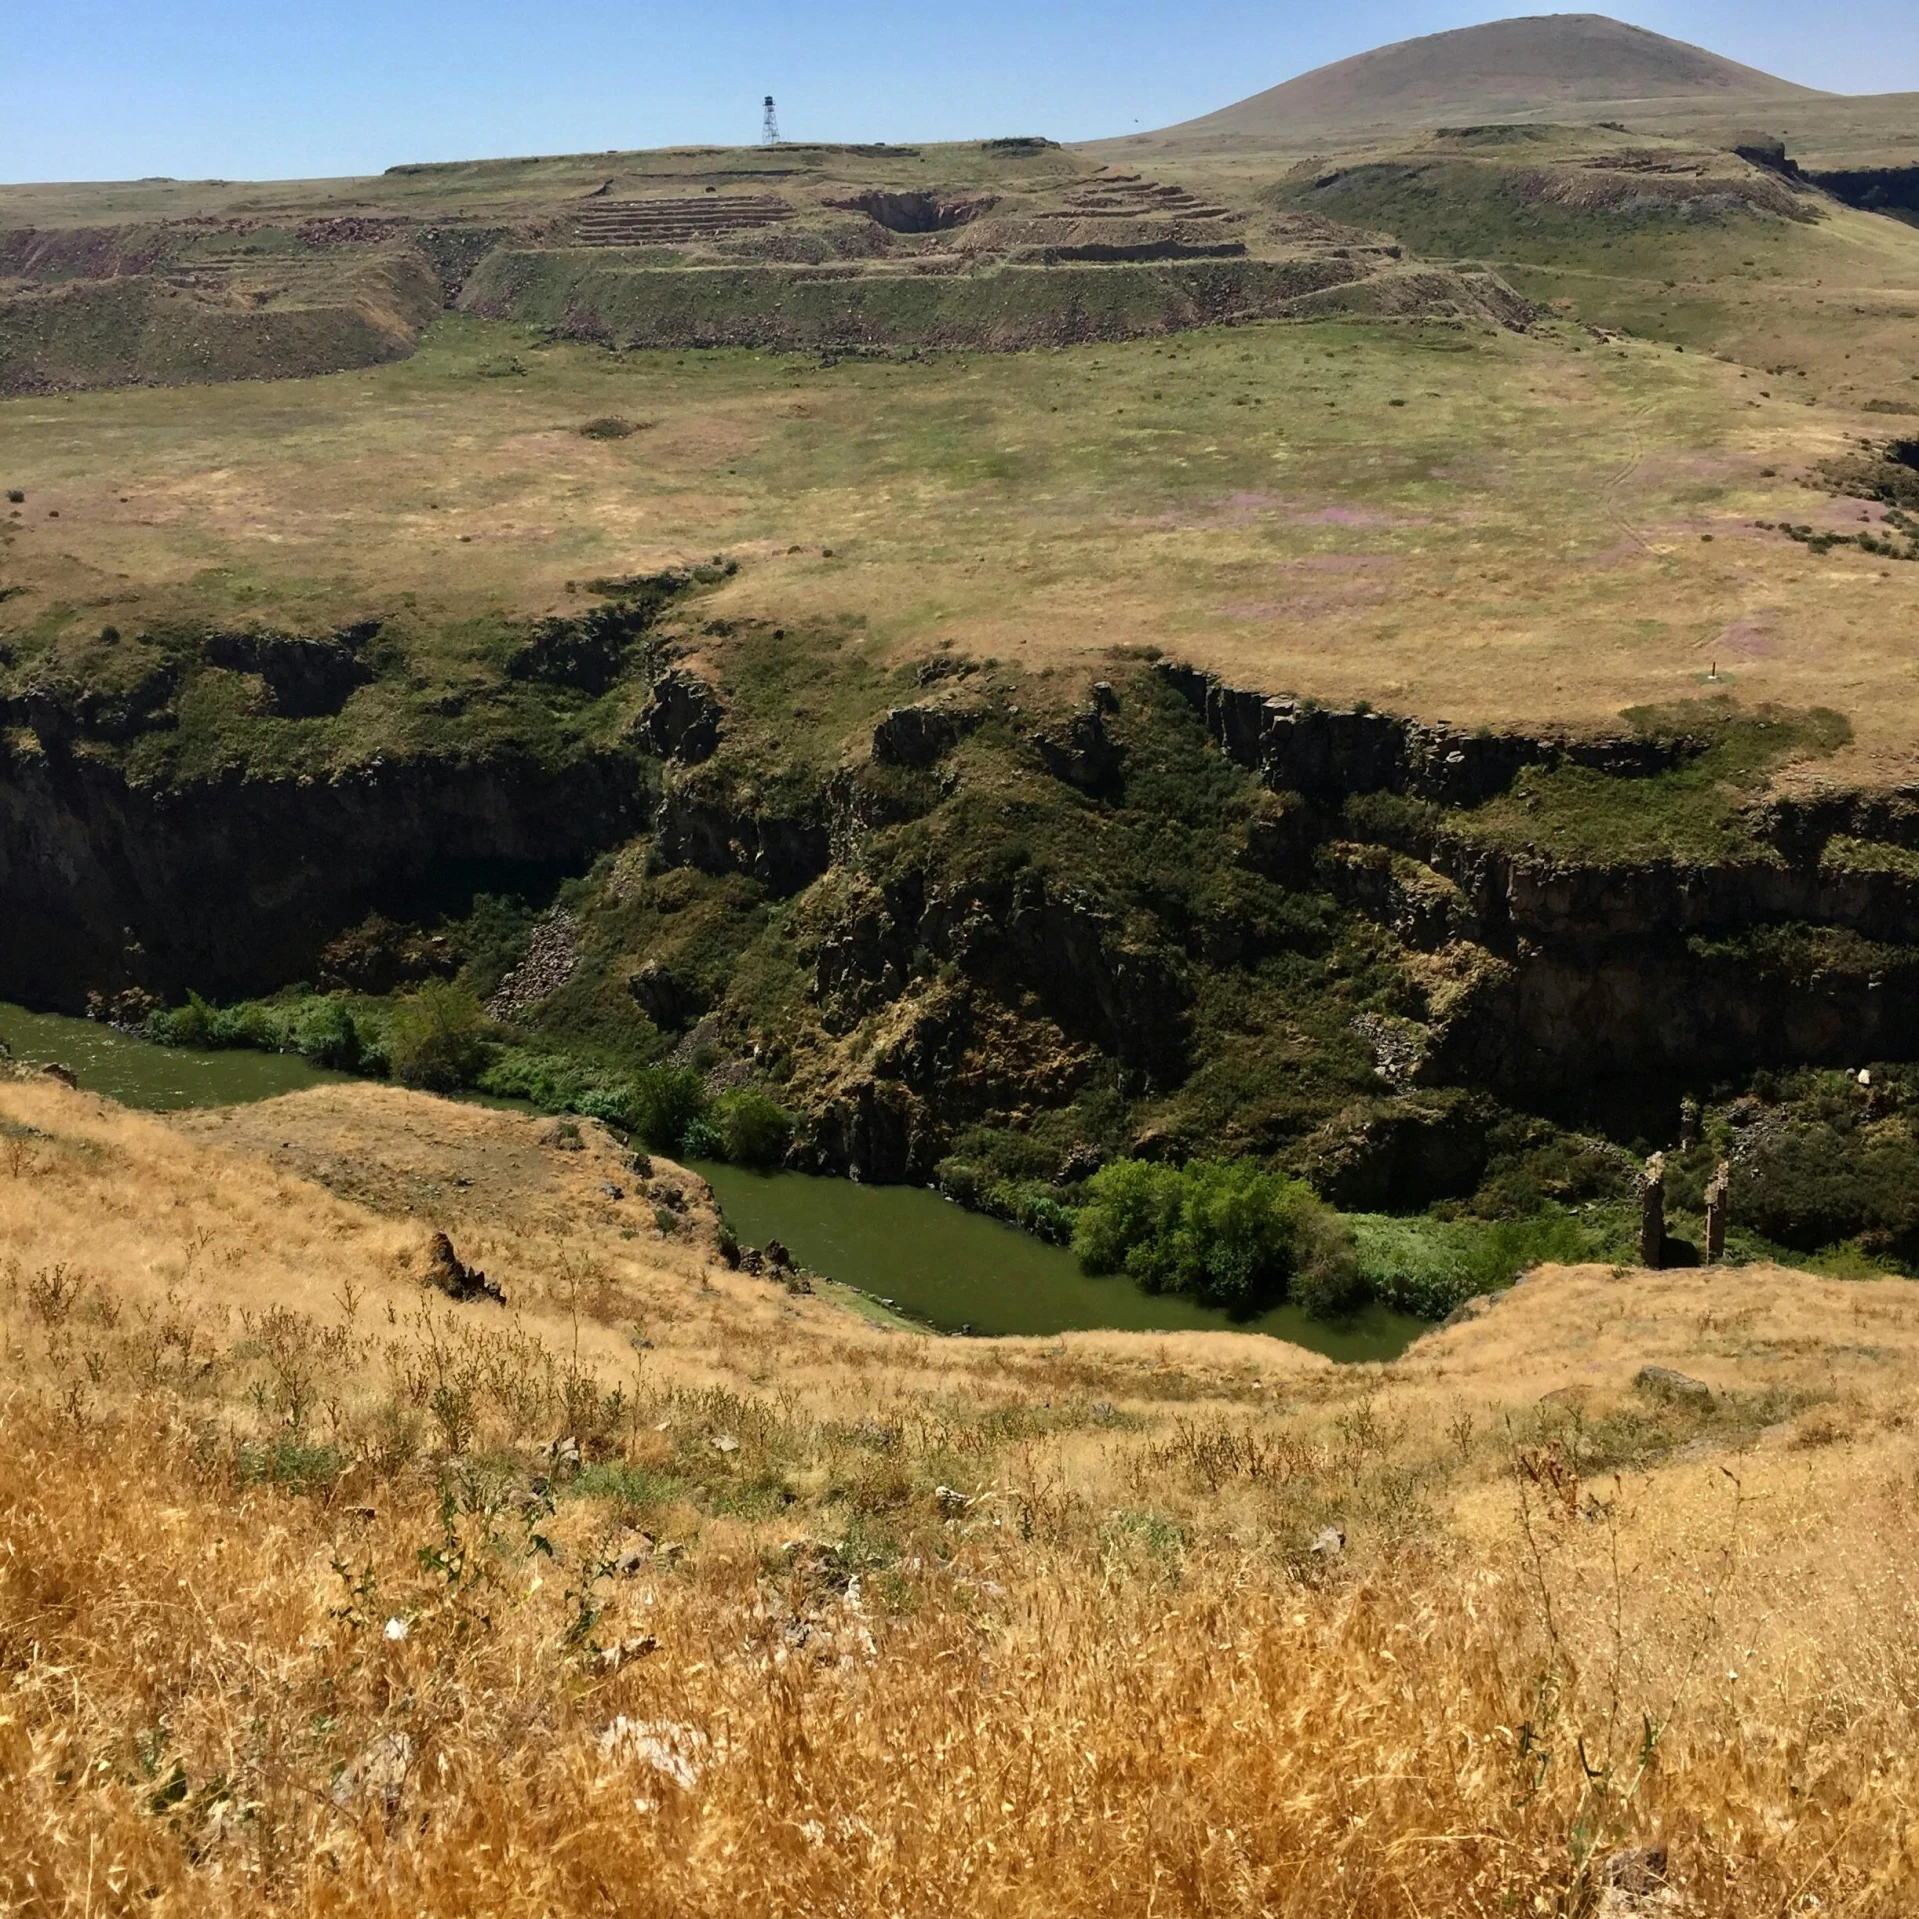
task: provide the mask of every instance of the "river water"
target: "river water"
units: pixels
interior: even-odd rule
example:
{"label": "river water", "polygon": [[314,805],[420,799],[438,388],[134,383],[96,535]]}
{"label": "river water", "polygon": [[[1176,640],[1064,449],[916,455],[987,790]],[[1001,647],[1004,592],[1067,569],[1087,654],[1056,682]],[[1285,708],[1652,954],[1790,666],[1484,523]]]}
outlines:
{"label": "river water", "polygon": [[1076,1329],[1241,1331],[1275,1336],[1343,1361],[1393,1359],[1427,1326],[1425,1322],[1375,1307],[1340,1325],[1326,1325],[1287,1305],[1246,1321],[1178,1297],[1148,1294],[1122,1276],[1089,1277],[1070,1252],[912,1186],[868,1186],[791,1172],[758,1174],[725,1164],[699,1163],[695,1168],[712,1186],[726,1218],[743,1241],[757,1245],[779,1237],[803,1265],[880,1297],[944,1330],[1006,1335],[1049,1335]]}
{"label": "river water", "polygon": [[156,1045],[95,1021],[32,1012],[0,1002],[0,1040],[15,1058],[33,1064],[59,1063],[72,1069],[81,1087],[135,1107],[162,1110],[247,1103],[346,1078],[315,1066],[299,1056],[240,1050],[205,1051]]}
{"label": "river water", "polygon": [[[1349,1322],[1328,1326],[1285,1306],[1244,1322],[1178,1297],[1149,1295],[1122,1277],[1090,1278],[1068,1251],[947,1202],[931,1191],[790,1173],[759,1174],[721,1163],[697,1163],[738,1236],[751,1245],[778,1238],[811,1270],[867,1292],[944,1331],[1005,1335],[1050,1335],[1071,1330],[1230,1330],[1271,1335],[1344,1361],[1391,1359],[1425,1328],[1420,1321],[1372,1307]],[[139,1108],[168,1109],[247,1103],[346,1078],[292,1055],[161,1047],[92,1021],[32,1012],[0,1002],[0,1040],[17,1060],[69,1066],[82,1087]]]}

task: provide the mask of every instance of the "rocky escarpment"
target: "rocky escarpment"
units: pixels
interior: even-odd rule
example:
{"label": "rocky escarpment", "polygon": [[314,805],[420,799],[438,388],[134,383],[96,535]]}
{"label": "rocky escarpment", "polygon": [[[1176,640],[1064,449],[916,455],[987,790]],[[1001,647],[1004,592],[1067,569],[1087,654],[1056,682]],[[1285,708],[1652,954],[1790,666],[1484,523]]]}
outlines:
{"label": "rocky escarpment", "polygon": [[78,1011],[93,991],[111,997],[129,988],[176,1000],[189,988],[218,996],[269,991],[308,973],[320,945],[373,907],[417,917],[422,903],[483,883],[505,888],[574,865],[643,825],[650,806],[649,784],[636,754],[619,748],[581,751],[558,765],[511,749],[478,760],[439,755],[350,767],[329,778],[230,775],[168,788],[139,785],[109,760],[14,738],[0,761],[0,895],[7,901],[6,930],[0,941],[0,996]]}
{"label": "rocky escarpment", "polygon": [[1384,791],[1444,804],[1471,805],[1505,791],[1523,766],[1574,763],[1625,778],[1661,773],[1704,743],[1682,739],[1664,742],[1637,738],[1586,738],[1567,733],[1504,733],[1390,716],[1362,704],[1346,710],[1235,687],[1196,667],[1169,663],[1160,668],[1162,677],[1200,713],[1215,743],[1274,790],[1290,790],[1322,802]]}
{"label": "rocky escarpment", "polygon": [[[663,608],[720,568],[601,582],[610,598],[578,617],[504,626],[484,719],[431,731],[356,717],[362,691],[389,717],[395,684],[415,678],[408,647],[371,618],[327,635],[169,628],[123,637],[114,629],[48,646],[0,674],[0,894],[9,906],[0,935],[0,996],[77,1009],[92,997],[256,994],[314,974],[321,947],[370,911],[421,924],[481,890],[536,891],[651,824],[657,800],[659,753],[693,758],[717,740],[716,702],[688,686],[650,635]],[[477,683],[451,696],[428,689],[415,721],[466,708]]]}
{"label": "rocky escarpment", "polygon": [[1338,710],[1232,687],[1191,668],[1167,667],[1164,676],[1200,713],[1214,742],[1283,800],[1252,855],[1277,875],[1322,884],[1434,958],[1435,991],[1413,1078],[1487,1083],[1514,1095],[1575,1095],[1613,1077],[1654,1072],[1670,1084],[1772,1064],[1908,1056],[1919,1044],[1919,795],[1902,793],[1752,800],[1712,858],[1644,850],[1571,854],[1488,830],[1479,810],[1531,777],[1576,767],[1607,781],[1659,783],[1713,751],[1711,733],[1605,737],[1463,729],[1360,709]]}
{"label": "rocky escarpment", "polygon": [[[412,668],[391,633],[229,636],[218,645],[111,639],[14,673],[0,786],[0,993],[67,1007],[125,992],[229,998],[306,980],[375,994],[466,965],[524,1048],[588,1049],[625,1071],[665,1059],[695,1065],[718,1087],[763,1086],[796,1116],[795,1160],[861,1177],[1049,1186],[1110,1153],[1252,1152],[1294,1167],[1353,1207],[1462,1193],[1534,1148],[1518,1115],[1572,1117],[1618,1095],[1659,1106],[1766,1065],[1898,1059],[1919,1051],[1919,799],[1900,793],[1769,800],[1760,770],[1794,726],[1705,704],[1606,736],[1472,729],[1261,695],[1177,666],[1119,674],[1075,696],[983,661],[876,665],[860,649],[713,624],[696,654],[653,631],[654,614],[685,582],[632,580],[602,609],[498,634],[485,734],[462,722],[463,752],[419,746],[285,771],[289,741],[330,736],[341,748]],[[208,674],[222,676],[229,723],[262,750],[161,779],[172,725],[204,725]],[[566,965],[538,965],[524,942],[566,871]]]}

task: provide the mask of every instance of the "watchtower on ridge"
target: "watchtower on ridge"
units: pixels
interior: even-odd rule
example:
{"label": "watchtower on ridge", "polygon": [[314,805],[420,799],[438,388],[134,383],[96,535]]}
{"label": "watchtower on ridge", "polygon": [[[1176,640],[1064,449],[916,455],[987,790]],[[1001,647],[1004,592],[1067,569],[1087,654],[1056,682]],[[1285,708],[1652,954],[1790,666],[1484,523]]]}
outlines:
{"label": "watchtower on ridge", "polygon": [[774,97],[770,95],[764,96],[761,144],[770,147],[780,144]]}

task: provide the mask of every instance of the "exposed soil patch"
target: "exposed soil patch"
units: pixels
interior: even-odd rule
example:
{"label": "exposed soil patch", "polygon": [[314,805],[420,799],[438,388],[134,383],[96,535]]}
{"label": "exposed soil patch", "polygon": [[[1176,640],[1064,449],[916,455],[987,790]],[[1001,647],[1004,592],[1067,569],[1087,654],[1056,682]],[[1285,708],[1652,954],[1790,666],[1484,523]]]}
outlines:
{"label": "exposed soil patch", "polygon": [[681,1202],[674,1210],[698,1228],[714,1225],[705,1183],[668,1162],[655,1159],[649,1179],[636,1176],[631,1156],[605,1127],[591,1120],[552,1121],[385,1087],[358,1085],[323,1088],[244,1106],[183,1112],[168,1121],[188,1136],[251,1154],[379,1214],[420,1217],[455,1229],[462,1220],[522,1225],[544,1215],[653,1230],[657,1195],[676,1188]]}
{"label": "exposed soil patch", "polygon": [[863,212],[889,231],[905,234],[925,234],[952,230],[971,224],[997,204],[993,197],[942,196],[932,192],[892,192],[876,190],[826,203],[839,208]]}
{"label": "exposed soil patch", "polygon": [[1776,651],[1776,636],[1771,629],[1776,613],[1770,609],[1742,617],[1728,625],[1714,643],[1715,647],[1738,659],[1751,659],[1769,656]]}

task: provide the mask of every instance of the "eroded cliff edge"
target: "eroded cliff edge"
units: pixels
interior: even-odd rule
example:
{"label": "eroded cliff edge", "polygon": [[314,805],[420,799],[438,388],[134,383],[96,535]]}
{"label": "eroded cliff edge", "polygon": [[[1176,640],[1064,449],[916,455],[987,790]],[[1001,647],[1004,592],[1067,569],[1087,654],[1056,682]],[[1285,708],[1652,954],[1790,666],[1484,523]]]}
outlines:
{"label": "eroded cliff edge", "polygon": [[[1774,797],[1771,769],[1841,742],[1844,719],[1695,701],[1600,737],[1461,729],[1232,687],[1188,667],[1127,657],[1091,689],[940,653],[896,666],[870,662],[859,636],[703,625],[682,580],[499,639],[496,679],[437,727],[412,710],[375,753],[349,748],[410,669],[400,642],[367,641],[328,683],[296,645],[259,657],[209,636],[118,642],[101,666],[15,688],[0,783],[1,993],[49,1005],[131,1007],[291,988],[375,996],[448,974],[493,997],[539,936],[542,967],[497,1007],[504,1044],[606,1070],[691,1062],[716,1086],[764,1085],[799,1119],[795,1161],[873,1179],[1074,1181],[1112,1153],[1248,1152],[1306,1170],[1345,1202],[1410,1204],[1473,1191],[1494,1163],[1581,1163],[1553,1191],[1600,1176],[1573,1137],[1660,1138],[1682,1102],[1768,1068],[1912,1058],[1919,940],[1919,797],[1901,793]],[[232,695],[220,754],[192,744],[212,680]]]}

